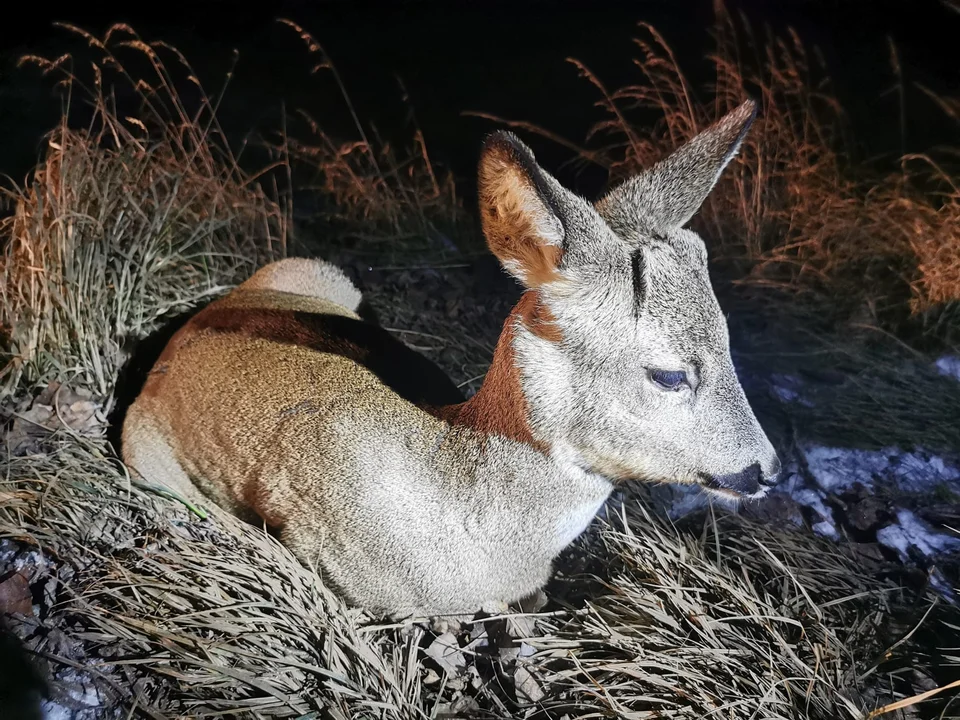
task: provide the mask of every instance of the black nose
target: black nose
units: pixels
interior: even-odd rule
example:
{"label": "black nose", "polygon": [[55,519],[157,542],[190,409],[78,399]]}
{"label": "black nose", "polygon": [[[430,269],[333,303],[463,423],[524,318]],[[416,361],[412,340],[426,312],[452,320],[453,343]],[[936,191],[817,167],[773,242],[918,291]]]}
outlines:
{"label": "black nose", "polygon": [[744,495],[750,495],[758,492],[763,476],[759,463],[755,463],[738,472],[731,474],[710,477],[706,483],[708,487],[732,491]]}

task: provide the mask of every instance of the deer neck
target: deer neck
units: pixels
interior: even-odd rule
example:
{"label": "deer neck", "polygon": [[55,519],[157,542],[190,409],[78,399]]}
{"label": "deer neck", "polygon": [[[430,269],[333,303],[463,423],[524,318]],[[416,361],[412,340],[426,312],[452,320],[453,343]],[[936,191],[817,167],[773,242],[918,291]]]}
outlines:
{"label": "deer neck", "polygon": [[529,408],[522,386],[520,369],[517,364],[514,343],[517,330],[521,324],[538,335],[560,341],[550,313],[542,307],[536,291],[527,291],[508,316],[498,341],[491,364],[480,389],[470,400],[459,404],[427,409],[431,413],[454,426],[464,426],[484,435],[499,436],[528,445],[545,454],[550,450],[547,446],[534,438],[529,421]]}
{"label": "deer neck", "polygon": [[[461,486],[460,498],[476,497],[475,506],[482,506],[490,502],[490,488],[495,486],[499,511],[488,516],[493,524],[488,530],[491,538],[502,532],[503,522],[513,522],[515,527],[523,527],[516,555],[532,558],[552,558],[577,537],[590,522],[612,490],[612,484],[605,478],[558,457],[557,448],[534,436],[514,345],[517,331],[522,328],[545,340],[559,342],[561,338],[555,322],[534,291],[527,291],[507,318],[497,344],[491,364],[480,390],[469,400],[460,404],[424,409],[452,426],[469,428],[470,443],[479,437],[482,449],[477,462],[470,467],[471,482]],[[487,442],[506,438],[507,443]]]}

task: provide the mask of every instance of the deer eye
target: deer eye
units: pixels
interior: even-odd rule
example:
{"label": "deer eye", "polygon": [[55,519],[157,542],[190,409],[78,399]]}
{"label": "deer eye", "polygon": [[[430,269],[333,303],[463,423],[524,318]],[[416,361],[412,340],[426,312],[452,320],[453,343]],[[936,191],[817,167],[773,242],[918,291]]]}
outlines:
{"label": "deer eye", "polygon": [[686,372],[682,371],[650,370],[650,377],[652,381],[664,389],[672,391],[676,391],[686,386],[690,386]]}

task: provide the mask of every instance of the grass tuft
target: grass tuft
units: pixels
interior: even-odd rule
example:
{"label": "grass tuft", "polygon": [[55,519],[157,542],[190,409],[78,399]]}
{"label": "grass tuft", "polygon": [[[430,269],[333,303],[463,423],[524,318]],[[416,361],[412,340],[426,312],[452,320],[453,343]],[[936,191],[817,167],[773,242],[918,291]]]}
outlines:
{"label": "grass tuft", "polygon": [[[0,326],[7,339],[0,383],[4,397],[26,393],[62,378],[108,397],[125,358],[124,340],[148,334],[164,316],[184,311],[227,290],[264,260],[284,255],[288,222],[285,212],[238,164],[217,125],[215,102],[201,92],[197,107],[190,107],[174,87],[177,80],[161,56],[172,53],[177,72],[194,77],[184,57],[161,44],[143,42],[128,26],[113,26],[102,41],[73,26],[68,29],[83,36],[97,55],[90,85],[71,70],[71,59],[23,58],[57,79],[65,98],[64,120],[48,137],[46,156],[25,185],[6,190],[15,212],[0,223]],[[114,51],[133,53],[150,69],[143,77],[129,75]],[[125,115],[116,102],[118,91],[133,97],[137,115]],[[79,130],[67,121],[73,111],[87,113],[87,125]]]}
{"label": "grass tuft", "polygon": [[348,92],[332,60],[313,35],[291,20],[279,20],[304,41],[313,73],[330,73],[353,122],[356,135],[351,139],[337,139],[326,133],[321,124],[303,110],[298,113],[308,130],[303,137],[289,138],[289,153],[308,178],[301,189],[313,192],[319,203],[312,222],[322,221],[325,226],[319,231],[331,239],[326,242],[344,244],[352,249],[383,254],[437,252],[450,255],[469,248],[477,236],[456,192],[453,176],[437,169],[431,161],[423,134],[411,108],[413,148],[395,148],[381,138],[375,128],[368,131],[357,115]]}

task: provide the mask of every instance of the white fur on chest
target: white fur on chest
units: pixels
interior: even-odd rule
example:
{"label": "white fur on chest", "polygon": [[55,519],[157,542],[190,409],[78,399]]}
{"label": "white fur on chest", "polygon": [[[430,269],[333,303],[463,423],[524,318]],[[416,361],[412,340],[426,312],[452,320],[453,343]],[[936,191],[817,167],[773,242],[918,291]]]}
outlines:
{"label": "white fur on chest", "polygon": [[[387,585],[416,587],[416,597],[406,600],[415,605],[446,607],[473,604],[491,599],[514,600],[541,586],[549,577],[555,557],[587,527],[613,488],[608,481],[574,467],[566,467],[524,445],[500,437],[483,438],[485,453],[474,455],[459,446],[456,463],[441,450],[427,462],[414,460],[405,442],[399,436],[396,443],[380,443],[375,451],[357,456],[362,466],[356,469],[356,491],[366,511],[355,516],[348,531],[371,563],[381,565],[373,574],[392,579]],[[473,456],[476,462],[465,468],[463,456]],[[389,558],[407,557],[401,568]],[[456,475],[444,472],[456,467]],[[343,578],[348,586],[354,578]]]}

